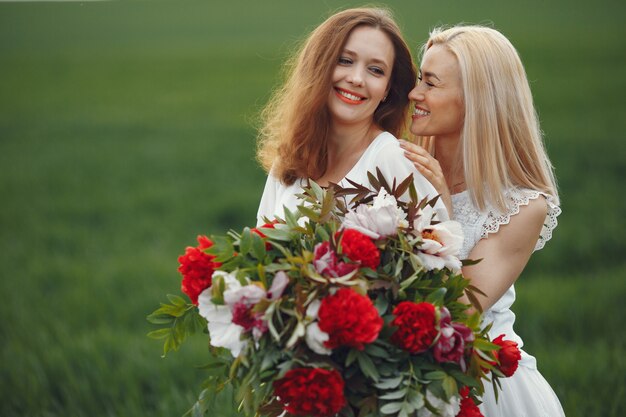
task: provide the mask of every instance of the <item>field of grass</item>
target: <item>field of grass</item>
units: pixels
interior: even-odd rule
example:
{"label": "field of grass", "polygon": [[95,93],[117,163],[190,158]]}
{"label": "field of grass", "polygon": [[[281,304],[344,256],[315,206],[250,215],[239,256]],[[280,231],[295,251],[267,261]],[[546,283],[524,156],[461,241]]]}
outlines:
{"label": "field of grass", "polygon": [[[206,358],[206,341],[200,337],[161,360],[161,345],[145,336],[151,328],[144,318],[170,293],[178,292],[177,257],[201,233],[219,233],[253,223],[265,176],[254,160],[254,116],[280,78],[280,65],[293,44],[332,11],[352,2],[235,1],[219,3],[197,1],[169,2],[0,3],[0,367],[0,415],[8,417],[181,416],[195,400],[203,374],[194,368]],[[571,417],[626,416],[626,322],[625,200],[621,195],[626,169],[626,34],[622,21],[626,11],[624,2],[603,0],[579,7],[568,1],[389,2],[415,50],[432,26],[462,22],[492,23],[517,45],[528,72],[562,193],[563,213],[553,240],[534,257],[518,283],[517,328]],[[211,416],[235,416],[227,397]]]}

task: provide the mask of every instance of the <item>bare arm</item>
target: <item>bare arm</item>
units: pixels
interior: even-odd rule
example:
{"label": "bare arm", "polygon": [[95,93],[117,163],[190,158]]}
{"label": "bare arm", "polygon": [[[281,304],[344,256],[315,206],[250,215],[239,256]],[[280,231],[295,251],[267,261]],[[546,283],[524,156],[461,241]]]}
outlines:
{"label": "bare arm", "polygon": [[479,241],[469,254],[470,259],[483,259],[478,264],[464,267],[462,272],[471,282],[475,286],[485,293],[486,297],[476,294],[484,311],[497,302],[510,286],[517,280],[527,263],[533,251],[546,217],[547,209],[546,201],[542,196],[530,201],[527,206],[521,206],[519,213],[511,217],[509,224],[502,225],[497,232]]}

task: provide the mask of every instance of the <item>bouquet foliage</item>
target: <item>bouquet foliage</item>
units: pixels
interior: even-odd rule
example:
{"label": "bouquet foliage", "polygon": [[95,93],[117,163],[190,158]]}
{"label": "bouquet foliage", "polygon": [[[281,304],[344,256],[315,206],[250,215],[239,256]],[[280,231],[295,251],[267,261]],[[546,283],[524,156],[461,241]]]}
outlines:
{"label": "bouquet foliage", "polygon": [[[191,303],[173,295],[147,319],[161,328],[150,333],[151,337],[164,339],[164,354],[179,347],[186,337],[202,330],[208,333],[210,357],[205,369],[208,375],[197,403],[189,412],[199,417],[212,408],[216,395],[229,385],[234,388],[234,400],[242,413],[248,416],[461,416],[481,416],[476,405],[487,380],[498,386],[498,378],[514,373],[520,353],[511,341],[490,341],[478,310],[474,288],[461,273],[462,263],[457,256],[463,237],[459,223],[437,220],[434,209],[435,200],[418,199],[411,176],[398,184],[389,184],[380,172],[369,174],[370,188],[351,182],[347,189],[334,184],[325,190],[312,181],[300,197],[302,203],[296,211],[285,210],[284,218],[270,219],[262,227],[229,232],[226,236],[198,237],[199,246],[190,248],[179,258],[183,292],[189,296]],[[470,314],[464,299],[472,300],[477,312]]]}

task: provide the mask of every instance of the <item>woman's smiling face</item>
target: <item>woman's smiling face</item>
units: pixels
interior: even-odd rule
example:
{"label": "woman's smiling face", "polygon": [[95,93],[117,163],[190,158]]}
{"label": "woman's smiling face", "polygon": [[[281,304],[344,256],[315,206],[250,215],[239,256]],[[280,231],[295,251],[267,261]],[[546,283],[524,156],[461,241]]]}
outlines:
{"label": "woman's smiling face", "polygon": [[365,122],[372,122],[375,110],[387,94],[394,61],[394,46],[386,34],[380,30],[369,26],[358,26],[351,32],[336,65],[332,78],[332,86],[328,100],[328,106],[333,123],[346,125]]}
{"label": "woman's smiling face", "polygon": [[414,103],[412,121],[410,129],[412,133],[421,136],[435,136],[442,137],[447,136],[459,138],[462,130],[465,112],[463,96],[463,91],[460,67],[457,59],[451,52],[440,45],[434,45],[428,49],[424,55],[416,87],[409,93],[409,97]]}

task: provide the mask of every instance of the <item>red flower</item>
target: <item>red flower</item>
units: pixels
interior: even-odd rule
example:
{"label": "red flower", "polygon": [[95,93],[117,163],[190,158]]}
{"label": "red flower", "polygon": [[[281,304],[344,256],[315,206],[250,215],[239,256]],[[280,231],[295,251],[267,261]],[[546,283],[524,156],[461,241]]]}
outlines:
{"label": "red flower", "polygon": [[[275,229],[274,225],[278,222],[275,219],[273,222],[264,224],[258,228],[254,228],[250,230],[252,233],[256,233],[258,235],[262,238],[266,238],[267,236],[258,229],[268,228]],[[268,242],[266,242],[265,245],[266,250],[270,250],[272,245]]]}
{"label": "red flower", "polygon": [[348,346],[363,350],[365,345],[376,340],[383,324],[383,320],[379,315],[370,298],[359,294],[350,288],[342,288],[333,295],[329,295],[322,300],[318,314],[319,329],[329,334],[329,340],[324,343],[327,348],[331,349],[343,346]]}
{"label": "red flower", "polygon": [[471,329],[461,323],[452,322],[448,308],[444,307],[440,309],[440,322],[439,320],[440,333],[433,349],[433,355],[436,361],[441,363],[446,362],[454,362],[459,364],[464,373],[466,369],[465,352],[466,344],[471,343],[474,339],[474,335]]}
{"label": "red flower", "polygon": [[397,329],[390,339],[398,346],[414,354],[426,351],[432,344],[438,333],[436,326],[436,317],[434,305],[426,302],[417,303],[405,301],[398,304],[392,313],[396,316],[391,324],[397,327]]}
{"label": "red flower", "polygon": [[322,417],[331,416],[339,412],[345,404],[344,389],[344,382],[340,374],[335,370],[328,370],[317,368],[298,368],[288,371],[284,377],[273,382],[274,394],[289,413],[298,416],[309,416]]}
{"label": "red flower", "polygon": [[324,241],[316,245],[314,249],[314,259],[313,264],[317,272],[325,276],[336,277],[344,276],[358,268],[359,264],[353,264],[344,262],[338,260],[335,252],[330,249],[330,242]]}
{"label": "red flower", "polygon": [[205,236],[198,236],[199,247],[187,247],[184,254],[178,258],[180,265],[178,270],[183,276],[181,286],[181,290],[188,295],[194,305],[198,305],[198,297],[201,292],[212,285],[212,277],[214,270],[222,264],[212,261],[216,256],[206,254],[204,250],[210,248],[214,243]]}
{"label": "red flower", "polygon": [[467,387],[463,387],[460,392],[462,398],[460,405],[460,410],[456,417],[484,417],[480,411],[477,405],[474,403],[473,399],[469,397],[469,390]]}
{"label": "red flower", "polygon": [[354,262],[360,263],[361,265],[372,269],[376,269],[380,263],[380,253],[378,249],[369,237],[359,231],[352,229],[344,229],[341,239],[341,245],[342,253]]}
{"label": "red flower", "polygon": [[495,352],[499,363],[498,369],[507,377],[509,377],[513,375],[517,369],[519,361],[521,360],[521,353],[516,342],[508,340],[503,340],[504,335],[502,334],[492,342],[502,348]]}

